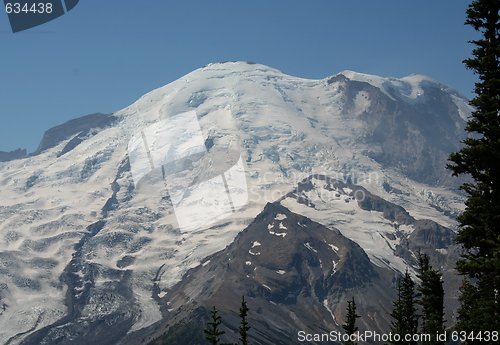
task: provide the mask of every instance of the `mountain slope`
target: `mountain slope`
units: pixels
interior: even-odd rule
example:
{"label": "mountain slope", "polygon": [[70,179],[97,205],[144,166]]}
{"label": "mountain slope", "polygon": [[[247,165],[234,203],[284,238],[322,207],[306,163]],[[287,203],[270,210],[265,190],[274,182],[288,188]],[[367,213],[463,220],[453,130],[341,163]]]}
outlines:
{"label": "mountain slope", "polygon": [[[224,341],[237,342],[236,331],[239,321],[237,313],[242,295],[246,296],[248,304],[252,310],[249,321],[252,325],[252,344],[292,344],[299,343],[295,337],[300,329],[309,333],[327,333],[332,330],[340,331],[345,301],[353,295],[357,299],[360,313],[365,316],[360,325],[362,329],[380,330],[387,327],[387,314],[395,293],[385,285],[395,276],[393,271],[375,266],[362,249],[335,229],[329,229],[302,216],[291,212],[277,203],[269,204],[245,230],[238,235],[233,243],[224,250],[210,257],[198,267],[189,271],[184,280],[173,288],[161,301],[166,304],[166,322],[172,330],[178,327],[174,322],[183,321],[192,325],[203,324],[212,305],[217,305],[228,329]],[[176,338],[161,339],[170,344],[185,344],[185,335],[176,333]]]}
{"label": "mountain slope", "polygon": [[[389,332],[390,316],[397,278],[407,269],[416,274],[418,252],[427,253],[436,267],[440,267],[450,289],[457,289],[460,282],[454,268],[454,257],[444,254],[448,250],[456,250],[453,232],[429,220],[416,220],[402,208],[370,193],[361,187],[316,174],[301,182],[296,189],[277,202],[268,204],[249,226],[225,249],[205,259],[199,266],[188,271],[181,281],[163,294],[158,301],[163,307],[164,321],[143,333],[139,332],[136,337],[158,338],[151,344],[194,344],[203,340],[203,328],[208,319],[211,308],[215,305],[223,318],[226,334],[223,341],[233,343],[237,341],[239,319],[237,314],[241,296],[245,296],[251,309],[250,320],[252,326],[251,341],[256,344],[299,344],[297,335],[300,330],[310,334],[325,334],[331,331],[344,332],[341,326],[345,317],[346,301],[355,297],[358,314],[363,316],[358,320],[359,331]],[[457,306],[454,296],[447,296],[446,303],[447,314],[451,320]],[[316,221],[289,210],[283,203],[313,216]],[[328,208],[321,204],[327,200],[332,201]],[[386,245],[392,255],[383,254]]]}
{"label": "mountain slope", "polygon": [[[465,100],[449,89],[427,78],[416,76],[400,79],[383,78],[346,72],[321,80],[308,80],[289,76],[267,66],[237,62],[208,65],[142,97],[131,106],[103,118],[103,125],[88,125],[88,120],[75,121],[83,126],[64,125],[55,130],[36,155],[0,163],[0,306],[0,344],[37,343],[36,337],[91,330],[84,325],[113,321],[124,338],[161,320],[162,314],[156,298],[177,283],[188,269],[197,265],[206,257],[223,249],[260,213],[266,204],[282,198],[301,181],[312,174],[321,174],[342,180],[351,180],[368,191],[404,208],[416,220],[429,219],[444,227],[455,227],[453,215],[462,208],[462,199],[450,186],[443,170],[447,154],[459,146],[459,137],[468,109]],[[141,183],[135,184],[128,150],[130,141],[145,129],[191,110],[195,110],[209,158],[195,167],[202,172],[218,171],[216,166],[232,159],[229,153],[211,161],[210,152],[219,152],[229,141],[237,147],[243,162],[249,196],[248,204],[229,217],[196,231],[184,232],[179,228],[170,193],[161,179],[161,170],[156,169]],[[119,313],[127,315],[124,319],[115,318]]]}

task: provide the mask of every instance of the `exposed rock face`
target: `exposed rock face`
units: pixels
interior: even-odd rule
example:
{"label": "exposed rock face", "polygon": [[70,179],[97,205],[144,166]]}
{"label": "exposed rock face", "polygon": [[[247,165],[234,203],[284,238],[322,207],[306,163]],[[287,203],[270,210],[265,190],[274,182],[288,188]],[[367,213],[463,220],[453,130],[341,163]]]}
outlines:
{"label": "exposed rock face", "polygon": [[[442,85],[425,81],[420,82],[420,89],[413,100],[408,102],[410,90],[405,91],[405,87],[409,89],[411,85],[405,85],[401,88],[396,89],[397,81],[393,84],[386,82],[381,88],[370,84],[368,80],[361,80],[357,78],[348,79],[343,74],[329,79],[329,83],[340,82],[345,89],[346,99],[343,110],[347,113],[355,112],[366,129],[365,135],[361,140],[370,147],[366,153],[381,164],[405,171],[414,180],[433,185],[457,185],[457,179],[453,178],[443,163],[448,159],[449,153],[457,151],[460,147],[460,140],[464,138],[463,121],[457,109],[457,105],[454,100],[457,95]],[[362,101],[366,102],[365,109],[357,109]]]}
{"label": "exposed rock face", "polygon": [[[281,199],[281,203],[292,207],[296,210],[331,227],[336,225],[346,237],[357,240],[371,257],[383,264],[387,263],[389,268],[397,268],[401,272],[407,267],[411,269],[418,267],[418,253],[427,254],[430,258],[432,265],[442,272],[449,291],[456,291],[461,283],[461,279],[455,270],[455,264],[461,251],[459,246],[455,244],[456,233],[449,228],[429,219],[416,219],[405,209],[372,193],[363,187],[349,182],[339,181],[323,175],[313,175],[300,182],[295,190]],[[445,295],[448,321],[453,324],[457,305],[457,301],[454,293]],[[355,203],[359,208],[342,206],[342,201],[351,203]],[[357,227],[356,223],[361,220],[366,231]],[[303,206],[299,208],[290,201],[290,199]],[[374,249],[386,248],[375,254]],[[338,217],[342,213],[349,215],[349,217]],[[399,258],[403,261],[398,262],[395,258]]]}
{"label": "exposed rock face", "polygon": [[27,153],[26,149],[22,149],[20,148],[9,152],[1,151],[0,152],[0,162],[6,162],[27,157]]}
{"label": "exposed rock face", "polygon": [[357,244],[343,236],[338,230],[327,228],[303,216],[293,213],[278,203],[267,204],[261,214],[224,250],[207,258],[203,264],[188,272],[184,280],[173,288],[161,301],[165,306],[166,323],[171,327],[171,336],[162,340],[170,344],[183,344],[183,340],[192,330],[185,329],[185,334],[180,334],[176,322],[203,325],[213,304],[218,307],[228,330],[225,341],[236,342],[237,338],[233,330],[238,328],[238,310],[242,295],[246,297],[248,304],[251,309],[250,320],[252,327],[252,344],[298,344],[297,332],[301,330],[311,333],[322,333],[332,331],[340,331],[347,299],[354,296],[358,304],[358,312],[366,316],[360,323],[360,329],[382,330],[388,326],[388,319],[379,317],[384,313],[388,313],[395,292],[387,287],[394,277],[394,272],[373,265],[365,253]]}
{"label": "exposed rock face", "polygon": [[[390,325],[390,315],[396,282],[401,273],[393,270],[397,262],[388,256],[378,258],[383,265],[375,265],[366,253],[366,243],[361,247],[345,236],[362,239],[359,235],[352,235],[356,228],[346,228],[344,220],[340,231],[332,226],[326,227],[302,215],[292,212],[280,204],[293,205],[291,200],[305,208],[301,209],[319,219],[318,212],[338,212],[343,208],[332,205],[328,208],[313,199],[314,192],[326,199],[329,195],[317,189],[323,188],[337,197],[341,204],[356,203],[362,212],[380,214],[381,219],[385,219],[393,228],[393,232],[383,232],[383,227],[378,231],[395,256],[400,258],[413,273],[418,266],[416,258],[419,252],[428,254],[434,266],[443,272],[448,290],[458,289],[459,278],[454,270],[456,255],[449,255],[448,250],[458,253],[459,249],[453,244],[455,233],[431,220],[416,220],[403,208],[374,195],[362,187],[320,175],[314,175],[302,181],[294,191],[287,194],[278,202],[267,204],[262,213],[224,250],[207,258],[201,265],[189,271],[182,281],[160,298],[165,318],[162,327],[149,330],[152,344],[161,344],[163,340],[170,344],[182,344],[183,340],[189,338],[192,344],[203,340],[203,329],[213,305],[217,306],[225,322],[226,342],[237,342],[238,312],[241,296],[245,295],[252,310],[252,342],[259,344],[298,344],[297,332],[301,330],[310,333],[324,333],[330,331],[342,331],[341,325],[345,316],[346,301],[353,296],[357,302],[358,313],[364,317],[359,320],[360,330],[387,332]],[[457,307],[455,297],[446,295],[446,312],[451,318]]]}
{"label": "exposed rock face", "polygon": [[35,155],[40,153],[55,146],[61,142],[74,136],[75,136],[65,147],[61,153],[61,155],[69,151],[78,145],[86,135],[88,135],[92,129],[101,129],[111,126],[116,119],[114,116],[100,113],[96,113],[77,118],[52,128],[45,132],[37,149],[34,153]]}

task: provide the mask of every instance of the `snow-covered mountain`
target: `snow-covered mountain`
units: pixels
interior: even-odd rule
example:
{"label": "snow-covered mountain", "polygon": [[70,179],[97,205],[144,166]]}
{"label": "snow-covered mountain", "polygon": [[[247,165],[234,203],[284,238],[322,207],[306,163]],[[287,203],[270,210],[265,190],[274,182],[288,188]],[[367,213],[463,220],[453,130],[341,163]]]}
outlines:
{"label": "snow-covered mountain", "polygon": [[[0,164],[0,344],[79,344],[83,336],[97,344],[123,343],[162,320],[161,300],[189,269],[201,264],[206,257],[222,250],[262,212],[267,203],[281,200],[282,205],[327,227],[336,227],[347,238],[358,244],[375,266],[397,271],[403,270],[411,263],[411,254],[395,255],[396,238],[385,236],[392,224],[376,212],[349,209],[349,203],[318,200],[309,195],[317,208],[310,209],[287,194],[303,179],[315,174],[361,186],[368,192],[404,208],[415,221],[427,219],[442,227],[455,228],[454,215],[462,208],[462,199],[455,191],[454,182],[444,168],[448,154],[458,148],[469,109],[466,100],[454,91],[424,76],[415,75],[399,79],[378,77],[346,71],[322,80],[310,80],[289,76],[267,66],[241,62],[208,65],[145,95],[128,107],[110,115],[95,114],[48,130],[36,154]],[[195,166],[199,174],[224,174],[220,167],[241,159],[248,196],[244,205],[227,217],[193,231],[183,231],[179,224],[174,190],[165,188],[160,169],[154,169],[142,184],[134,180],[135,160],[131,159],[130,142],[158,124],[195,110],[208,157]],[[193,201],[186,206],[204,219],[216,219],[204,213],[207,209]],[[402,232],[414,233],[415,224],[399,224]],[[373,224],[380,224],[379,238],[370,231]],[[228,192],[237,188],[229,183]]]}
{"label": "snow-covered mountain", "polygon": [[[454,231],[429,220],[417,220],[401,207],[372,194],[362,187],[313,174],[280,200],[267,205],[249,226],[225,249],[205,259],[202,264],[188,271],[181,281],[159,298],[164,318],[162,322],[139,333],[141,337],[152,340],[152,344],[194,344],[203,342],[203,329],[213,305],[217,306],[223,319],[226,332],[223,341],[227,343],[238,342],[239,306],[243,294],[251,308],[252,344],[301,344],[296,333],[302,331],[308,334],[322,334],[331,331],[341,332],[348,299],[355,297],[358,314],[364,316],[358,320],[359,331],[388,332],[392,303],[396,296],[395,286],[400,272],[417,265],[416,252],[426,253],[443,273],[447,291],[457,290],[460,282],[454,270],[457,248],[454,244]],[[445,304],[447,315],[452,316],[456,306],[456,297],[448,293]]]}

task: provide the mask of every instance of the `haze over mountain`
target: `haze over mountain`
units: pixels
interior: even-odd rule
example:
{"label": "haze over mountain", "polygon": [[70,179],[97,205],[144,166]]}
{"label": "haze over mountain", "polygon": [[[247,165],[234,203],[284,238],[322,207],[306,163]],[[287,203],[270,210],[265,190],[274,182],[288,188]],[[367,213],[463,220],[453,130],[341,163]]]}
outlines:
{"label": "haze over mountain", "polygon": [[[198,314],[200,323],[212,301],[220,305],[232,325],[236,294],[223,306],[227,291],[248,291],[249,305],[259,309],[256,344],[277,343],[278,333],[293,337],[293,327],[309,327],[308,321],[324,319],[323,329],[338,327],[345,305],[332,291],[343,297],[354,291],[372,319],[363,321],[363,327],[385,329],[391,292],[381,288],[404,270],[415,266],[414,254],[418,248],[433,254],[432,259],[451,278],[456,249],[452,244],[456,213],[462,208],[462,197],[456,193],[456,183],[445,168],[447,154],[458,149],[470,107],[457,92],[425,76],[415,75],[399,79],[379,77],[348,71],[317,81],[289,76],[267,66],[242,62],[210,64],[140,98],[137,102],[112,114],[95,114],[49,129],[35,154],[8,155],[0,165],[0,344],[137,344],[161,335],[169,326]],[[195,231],[182,231],[172,205],[175,192],[166,188],[158,166],[140,183],[134,180],[134,161],[129,158],[130,141],[153,126],[195,110],[208,156],[193,164],[193,172],[220,174],[240,156],[244,170],[249,202],[228,217]],[[211,220],[202,201],[188,207],[202,219]],[[280,256],[266,256],[265,247],[272,245],[279,249]],[[260,255],[250,258],[250,247],[258,241]],[[361,296],[371,296],[384,302],[385,309]],[[223,265],[225,256],[235,258],[232,264]],[[253,266],[264,273],[250,274]],[[448,301],[448,310],[454,310],[453,301]],[[299,225],[308,223],[311,227],[305,230]],[[230,194],[239,186],[228,186]],[[358,190],[367,198],[359,199]]]}

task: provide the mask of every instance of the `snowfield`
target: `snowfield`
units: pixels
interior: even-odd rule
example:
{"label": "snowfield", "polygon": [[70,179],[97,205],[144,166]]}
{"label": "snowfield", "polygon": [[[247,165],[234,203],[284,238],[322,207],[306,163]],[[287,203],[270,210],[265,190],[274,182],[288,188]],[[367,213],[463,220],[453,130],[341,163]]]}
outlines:
{"label": "snowfield", "polygon": [[[20,344],[28,335],[63,318],[68,312],[68,298],[76,300],[92,289],[106,289],[124,281],[129,285],[132,301],[139,311],[129,333],[148,326],[161,319],[160,307],[154,297],[177,282],[188,269],[201,264],[207,256],[223,249],[261,212],[267,202],[275,201],[294,189],[298,182],[312,174],[323,174],[341,179],[350,178],[371,192],[404,207],[417,219],[431,219],[445,226],[454,227],[455,223],[445,212],[458,212],[462,206],[462,199],[447,185],[431,185],[411,179],[403,168],[385,164],[372,155],[373,145],[365,140],[373,131],[369,118],[379,104],[379,97],[411,107],[416,103],[432,102],[426,96],[426,86],[445,88],[429,78],[415,75],[399,79],[378,77],[346,71],[330,78],[311,80],[290,76],[266,66],[241,62],[210,64],[143,96],[133,104],[113,114],[118,119],[114,125],[96,132],[64,155],[58,155],[71,138],[35,156],[0,164],[0,344]],[[131,140],[148,127],[177,115],[195,110],[204,139],[214,140],[214,150],[227,139],[239,152],[245,170],[248,198],[238,210],[205,227],[214,216],[207,212],[203,200],[189,204],[189,217],[200,217],[196,229],[181,231],[166,187],[158,169],[146,177],[137,185],[128,165],[128,148]],[[341,190],[324,191],[321,184],[307,196],[315,203],[315,209],[289,198],[282,201],[283,205],[320,223],[337,228],[364,249],[373,263],[403,272],[407,264],[393,253],[395,226],[375,212],[363,211]],[[456,109],[447,115],[462,128],[470,109],[463,97],[446,88]],[[200,175],[235,160],[228,154],[210,156],[197,167]],[[118,305],[101,306],[87,302],[78,319],[93,318],[111,313]],[[281,222],[284,215],[279,215],[269,230],[286,241],[286,228]],[[358,91],[347,86],[354,81],[369,84],[369,89]],[[90,225],[103,220],[102,228],[93,234]],[[250,254],[257,255],[260,243],[255,242]],[[64,271],[75,286],[68,286]],[[387,184],[403,192],[388,191]],[[70,262],[77,263],[78,267],[71,271]]]}

